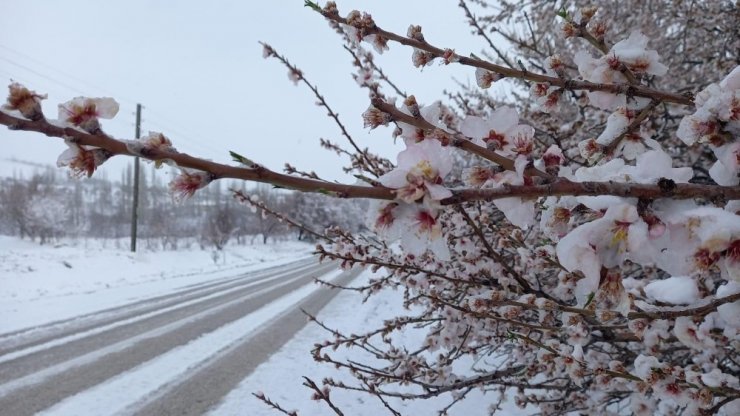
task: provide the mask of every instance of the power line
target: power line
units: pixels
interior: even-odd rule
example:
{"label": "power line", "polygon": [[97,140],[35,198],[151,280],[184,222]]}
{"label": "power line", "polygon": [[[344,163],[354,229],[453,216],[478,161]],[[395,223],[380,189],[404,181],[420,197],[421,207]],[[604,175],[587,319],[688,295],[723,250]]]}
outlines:
{"label": "power line", "polygon": [[[60,74],[70,79],[99,91],[106,93],[107,95],[114,96],[124,101],[127,101],[134,106],[139,103],[137,101],[115,93],[105,88],[92,83],[88,80],[78,77],[40,60],[22,52],[14,49],[0,43],[0,48],[7,50],[35,63]],[[88,93],[83,93],[83,95]]]}
{"label": "power line", "polygon": [[0,60],[3,60],[9,63],[25,70],[56,84],[61,85],[71,90],[79,93],[84,95],[85,93],[82,91],[61,81],[60,81],[26,66],[22,64],[16,62],[6,57],[0,56]]}
{"label": "power line", "polygon": [[[216,155],[223,154],[224,150],[216,148],[186,134],[179,128],[173,128],[172,124],[180,125],[178,123],[163,114],[148,107],[146,107],[149,113],[153,113],[156,118],[147,120],[149,124],[158,125],[165,132],[169,135],[176,134],[176,141],[183,141],[191,144],[197,147],[201,150]],[[21,52],[15,50],[4,45],[0,44],[1,48],[8,50],[49,69],[64,75],[81,83],[115,97],[138,105],[135,100],[128,99],[112,91],[100,87],[69,74],[41,61]],[[62,87],[85,96],[87,93],[78,88],[29,66],[4,56],[0,56],[0,59],[51,82],[53,85]],[[9,73],[10,77],[27,84],[29,80],[20,78]],[[165,124],[160,119],[168,120]]]}

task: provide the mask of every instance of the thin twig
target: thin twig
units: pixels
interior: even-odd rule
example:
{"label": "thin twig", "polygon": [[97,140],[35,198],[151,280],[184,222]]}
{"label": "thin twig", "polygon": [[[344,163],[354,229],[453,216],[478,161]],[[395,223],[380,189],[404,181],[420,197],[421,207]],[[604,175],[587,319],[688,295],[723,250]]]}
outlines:
{"label": "thin twig", "polygon": [[[644,86],[616,83],[618,84],[603,84],[571,79],[562,79],[556,76],[543,75],[520,69],[498,65],[479,59],[462,56],[455,53],[449,58],[449,51],[432,45],[425,41],[421,41],[386,31],[377,26],[370,28],[359,28],[365,30],[368,35],[375,34],[389,40],[427,52],[436,58],[442,58],[448,56],[447,61],[456,62],[462,65],[488,70],[504,76],[518,78],[539,83],[546,83],[569,90],[577,90],[598,91],[636,96],[646,97],[666,102],[685,105],[694,105],[693,100],[688,96],[658,90]],[[326,18],[341,24],[347,24],[347,20],[338,15],[319,10],[318,12]]]}
{"label": "thin twig", "polygon": [[300,79],[313,93],[317,99],[319,104],[327,110],[328,114],[335,122],[339,128],[342,134],[352,146],[358,154],[360,154],[367,163],[369,172],[375,176],[380,176],[382,173],[372,159],[368,156],[366,151],[361,150],[340,120],[338,115],[329,105],[323,96],[313,84],[309,82],[301,70],[296,66],[291,64],[285,57],[281,55],[272,47],[264,43],[260,42],[261,45],[268,48],[272,52],[270,56],[273,56],[286,66],[293,73],[298,75]]}

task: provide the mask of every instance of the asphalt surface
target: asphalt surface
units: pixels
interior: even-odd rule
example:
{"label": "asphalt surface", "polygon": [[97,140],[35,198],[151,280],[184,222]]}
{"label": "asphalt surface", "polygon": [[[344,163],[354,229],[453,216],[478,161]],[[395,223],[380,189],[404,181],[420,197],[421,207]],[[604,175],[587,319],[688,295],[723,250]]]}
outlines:
{"label": "asphalt surface", "polygon": [[[179,289],[168,294],[83,316],[17,332],[0,335],[0,416],[18,416],[35,414],[64,400],[141,366],[154,359],[250,314],[311,282],[315,278],[336,270],[336,264],[319,264],[312,260],[293,263],[244,275],[212,281]],[[261,363],[265,361],[308,322],[301,308],[315,314],[339,292],[322,287],[222,351],[214,351],[210,358],[173,381],[150,392],[125,410],[125,414],[148,415],[200,415],[213,408]],[[345,286],[360,273],[354,270],[342,273],[333,282]]]}

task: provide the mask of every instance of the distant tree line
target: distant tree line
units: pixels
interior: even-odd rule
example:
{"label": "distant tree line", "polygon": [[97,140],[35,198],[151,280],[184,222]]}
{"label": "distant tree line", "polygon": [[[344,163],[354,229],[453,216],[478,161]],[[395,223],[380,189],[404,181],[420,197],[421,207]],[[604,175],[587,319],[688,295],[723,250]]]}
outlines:
{"label": "distant tree line", "polygon": [[[140,184],[138,233],[140,243],[149,248],[164,249],[176,249],[184,244],[198,242],[201,246],[221,249],[229,243],[250,244],[258,241],[265,244],[269,239],[293,239],[312,241],[313,235],[252,207],[243,205],[233,198],[231,189],[237,189],[274,210],[285,213],[292,219],[320,233],[326,224],[339,226],[347,230],[362,231],[365,206],[363,201],[340,201],[316,194],[300,194],[263,185],[246,189],[242,183],[230,185],[219,182],[199,192],[196,197],[178,203],[174,202],[168,189],[169,172],[145,168],[141,171]],[[44,244],[66,237],[116,239],[130,236],[133,193],[133,173],[131,167],[125,170],[118,181],[111,180],[102,175],[82,180],[73,179],[53,167],[37,167],[31,175],[18,174],[0,178],[0,234],[17,236]]]}

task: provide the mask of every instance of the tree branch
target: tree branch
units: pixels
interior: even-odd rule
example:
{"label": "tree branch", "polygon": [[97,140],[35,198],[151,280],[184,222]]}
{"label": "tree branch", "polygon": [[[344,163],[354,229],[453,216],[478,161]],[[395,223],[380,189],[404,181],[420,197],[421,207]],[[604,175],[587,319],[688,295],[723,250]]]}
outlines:
{"label": "tree branch", "polygon": [[[368,186],[348,185],[298,177],[278,173],[256,164],[248,168],[225,165],[175,151],[148,150],[142,155],[136,155],[128,150],[125,143],[104,133],[90,134],[72,127],[61,127],[50,123],[44,118],[34,121],[13,116],[0,111],[0,123],[13,130],[35,131],[49,136],[71,140],[80,145],[105,149],[113,155],[141,156],[152,161],[171,160],[181,167],[194,169],[210,173],[215,180],[227,178],[266,183],[285,188],[305,192],[322,193],[342,198],[363,198],[385,200],[396,199],[395,189],[379,186]],[[463,189],[453,190],[453,196],[440,201],[442,205],[453,205],[471,201],[490,200],[511,197],[534,198],[550,196],[589,196],[608,195],[652,199],[666,198],[679,199],[699,198],[728,201],[740,199],[740,186],[724,186],[693,184],[677,184],[670,180],[664,179],[657,184],[643,184],[608,182],[573,182],[560,177],[552,183],[543,185],[507,185],[494,189]],[[462,141],[461,147],[473,149],[487,155],[491,154],[502,163],[507,163],[508,159],[468,141]],[[404,121],[417,120],[405,114]],[[403,114],[397,110],[392,114]]]}
{"label": "tree branch", "polygon": [[[626,84],[603,84],[586,81],[567,79],[545,75],[498,65],[483,60],[457,55],[452,58],[447,57],[447,61],[456,62],[462,65],[488,70],[504,76],[517,78],[540,83],[546,83],[569,90],[577,90],[598,91],[651,98],[660,101],[692,106],[694,100],[684,95],[666,92],[643,86]],[[375,34],[389,40],[427,52],[436,58],[442,58],[449,55],[445,50],[434,46],[424,41],[420,41],[386,31],[377,26],[369,28],[361,28],[367,35]],[[316,10],[326,18],[341,24],[347,24],[347,20],[336,14],[332,14],[322,10]]]}

